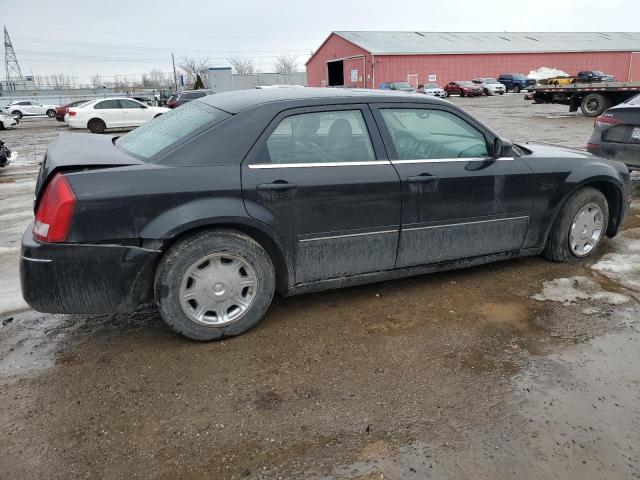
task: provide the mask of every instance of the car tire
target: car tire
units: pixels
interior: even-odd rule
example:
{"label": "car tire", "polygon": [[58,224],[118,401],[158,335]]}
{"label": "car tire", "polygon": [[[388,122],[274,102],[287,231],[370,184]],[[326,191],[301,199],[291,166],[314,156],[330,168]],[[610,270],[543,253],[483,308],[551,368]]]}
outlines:
{"label": "car tire", "polygon": [[446,91],[445,94],[445,98],[449,98],[450,96],[450,95],[449,91]]}
{"label": "car tire", "polygon": [[464,91],[461,90],[459,94],[460,97],[465,97],[465,95]]}
{"label": "car tire", "polygon": [[500,91],[499,93],[500,95],[504,95],[505,92],[504,91]]}
{"label": "car tire", "polygon": [[59,122],[64,122],[64,118],[56,117],[56,120]]}
{"label": "car tire", "polygon": [[[605,235],[609,218],[608,202],[602,192],[594,188],[586,187],[574,193],[567,201],[560,211],[556,220],[549,234],[543,255],[548,259],[557,262],[577,262],[593,254],[596,250]],[[593,243],[588,252],[579,252],[574,247],[571,237],[572,229],[581,228],[577,223],[579,214],[590,207],[597,213],[597,208],[600,208],[601,226],[597,239]]]}
{"label": "car tire", "polygon": [[514,93],[519,93],[520,91],[521,90],[519,85],[514,85],[513,90]]}
{"label": "car tire", "polygon": [[21,111],[16,110],[12,112],[11,111],[11,115],[17,118],[18,119],[22,119],[23,115]]}
{"label": "car tire", "polygon": [[[271,303],[275,288],[275,271],[271,259],[262,246],[250,237],[238,231],[225,229],[199,232],[184,239],[173,245],[163,257],[157,270],[155,288],[155,295],[162,318],[172,330],[192,340],[207,341],[223,339],[241,334],[253,327],[263,318]],[[218,273],[224,269],[222,261],[226,258],[240,264],[244,263],[249,271],[244,270],[250,280],[255,274],[255,286],[249,304],[243,312],[241,307],[234,306],[225,311],[227,303],[198,303],[199,299],[211,300],[216,295],[229,295],[232,303],[237,297],[238,287],[244,300],[249,297],[251,287],[238,286],[235,274]],[[190,288],[194,288],[198,280],[189,288],[189,281],[193,280],[191,272],[200,270],[208,261],[214,261],[213,267],[205,265],[204,270],[214,268],[206,281],[208,286],[206,296],[194,295],[192,299],[186,300]],[[215,322],[219,318],[217,314],[219,307],[225,316],[237,308],[240,312],[237,319],[228,319],[223,325],[216,325],[211,318],[204,318],[208,314],[215,314]],[[204,316],[199,321],[193,318],[201,306],[212,310],[203,312]],[[239,275],[244,267],[236,269]],[[212,286],[208,283],[220,282]]]}
{"label": "car tire", "polygon": [[484,93],[485,96],[490,96],[490,94],[489,90],[485,88],[483,93]]}
{"label": "car tire", "polygon": [[157,118],[161,116],[163,114],[161,113],[158,114],[153,117],[156,118]]}
{"label": "car tire", "polygon": [[106,126],[103,120],[99,119],[93,119],[88,122],[87,128],[88,126],[88,128],[91,132],[96,134],[100,134],[104,132],[106,128]]}
{"label": "car tire", "polygon": [[51,109],[50,109],[46,111],[46,115],[50,118],[51,118],[55,117],[56,113],[55,110]]}

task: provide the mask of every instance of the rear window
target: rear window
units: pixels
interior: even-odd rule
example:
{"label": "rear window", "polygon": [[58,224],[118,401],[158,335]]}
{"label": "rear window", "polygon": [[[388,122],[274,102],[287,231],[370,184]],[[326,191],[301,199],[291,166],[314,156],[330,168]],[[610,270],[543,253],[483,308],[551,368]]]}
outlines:
{"label": "rear window", "polygon": [[116,145],[127,153],[144,160],[148,160],[162,150],[206,128],[216,124],[229,117],[230,114],[202,102],[197,101],[188,103],[177,109],[172,110],[124,135],[116,140]]}

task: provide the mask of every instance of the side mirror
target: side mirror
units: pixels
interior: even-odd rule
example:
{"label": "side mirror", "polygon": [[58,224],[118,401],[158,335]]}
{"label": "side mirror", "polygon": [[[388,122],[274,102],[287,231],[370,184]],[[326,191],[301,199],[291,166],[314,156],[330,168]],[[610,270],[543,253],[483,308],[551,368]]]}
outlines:
{"label": "side mirror", "polygon": [[513,146],[511,142],[507,140],[504,140],[498,137],[494,138],[493,153],[493,158],[497,160],[502,157],[511,157],[513,154]]}

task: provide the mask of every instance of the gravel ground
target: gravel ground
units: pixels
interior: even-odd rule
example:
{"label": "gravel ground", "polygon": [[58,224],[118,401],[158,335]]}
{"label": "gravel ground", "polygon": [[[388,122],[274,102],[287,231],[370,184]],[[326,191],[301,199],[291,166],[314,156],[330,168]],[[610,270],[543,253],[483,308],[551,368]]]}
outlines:
{"label": "gravel ground", "polygon": [[[17,279],[17,248],[22,231],[31,219],[31,199],[37,165],[50,141],[66,127],[48,119],[26,119],[16,131],[2,132],[1,138],[20,155],[14,164],[0,173],[0,320],[0,478],[172,478],[445,479],[455,478],[584,479],[640,479],[640,203],[636,202],[619,238],[605,241],[595,259],[574,265],[554,264],[539,258],[527,258],[453,272],[277,300],[262,323],[244,336],[208,345],[186,341],[165,328],[156,310],[148,306],[129,316],[79,316],[45,315],[27,309],[19,298]],[[583,149],[594,120],[567,113],[565,106],[530,104],[517,94],[501,97],[452,99],[510,140],[550,142]]]}

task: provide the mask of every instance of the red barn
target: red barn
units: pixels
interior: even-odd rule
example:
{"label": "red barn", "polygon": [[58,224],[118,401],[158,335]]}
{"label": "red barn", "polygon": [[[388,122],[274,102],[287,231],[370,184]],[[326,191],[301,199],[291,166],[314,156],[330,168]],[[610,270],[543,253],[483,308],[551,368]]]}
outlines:
{"label": "red barn", "polygon": [[336,86],[347,85],[365,88],[378,88],[382,82],[407,81],[416,87],[419,83],[435,82],[441,85],[457,80],[468,80],[478,77],[496,77],[502,73],[528,73],[541,67],[557,68],[573,75],[582,70],[600,70],[615,76],[618,81],[640,81],[640,32],[630,33],[540,33],[400,32],[364,31],[343,31],[331,33],[306,63],[309,86]]}

